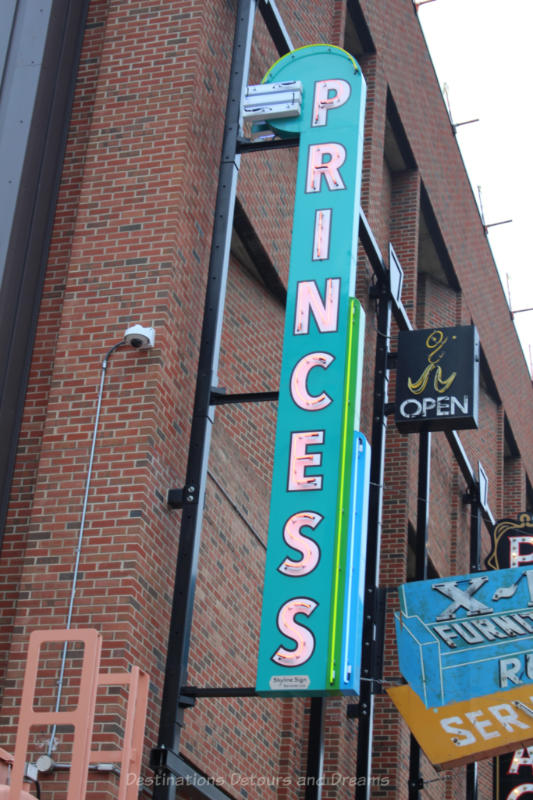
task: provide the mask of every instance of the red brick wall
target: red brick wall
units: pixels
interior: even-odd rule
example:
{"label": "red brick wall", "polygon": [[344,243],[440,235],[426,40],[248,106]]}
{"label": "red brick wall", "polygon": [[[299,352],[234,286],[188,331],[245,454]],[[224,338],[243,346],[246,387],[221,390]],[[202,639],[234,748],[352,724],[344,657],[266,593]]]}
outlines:
{"label": "red brick wall", "polygon": [[[146,354],[120,349],[110,361],[100,424],[73,624],[98,627],[104,635],[103,668],[126,668],[134,662],[149,670],[152,680],[146,746],[155,739],[180,514],[168,511],[164,499],[168,488],[183,483],[189,425],[212,217],[209,211],[215,190],[222,125],[214,124],[208,146],[195,151],[207,112],[215,122],[223,118],[227,73],[226,40],[231,40],[234,22],[230,8],[218,14],[220,37],[208,47],[202,33],[213,26],[217,9],[203,4],[92,2],[84,49],[37,341],[49,333],[47,354],[42,346],[35,349],[6,544],[14,565],[2,598],[10,605],[3,640],[9,643],[2,722],[6,745],[11,746],[27,634],[34,626],[64,626],[103,354],[133,321],[157,327],[156,349]],[[35,488],[29,504],[29,475]]]}

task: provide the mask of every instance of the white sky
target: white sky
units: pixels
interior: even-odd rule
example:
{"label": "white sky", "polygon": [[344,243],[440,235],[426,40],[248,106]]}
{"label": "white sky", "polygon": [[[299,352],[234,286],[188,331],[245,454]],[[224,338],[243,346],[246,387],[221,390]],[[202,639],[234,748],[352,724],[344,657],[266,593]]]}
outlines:
{"label": "white sky", "polygon": [[[489,241],[507,297],[507,273],[509,277],[512,310],[533,307],[533,257],[530,231],[533,231],[533,148],[531,142],[533,134],[533,0],[435,0],[419,7],[418,14],[441,86],[446,85],[453,122],[457,123],[476,118],[480,122],[457,127],[457,138],[476,198],[480,187],[486,225],[512,218],[512,223],[489,228]],[[532,311],[516,314],[515,321],[527,363],[533,358],[533,315]]]}

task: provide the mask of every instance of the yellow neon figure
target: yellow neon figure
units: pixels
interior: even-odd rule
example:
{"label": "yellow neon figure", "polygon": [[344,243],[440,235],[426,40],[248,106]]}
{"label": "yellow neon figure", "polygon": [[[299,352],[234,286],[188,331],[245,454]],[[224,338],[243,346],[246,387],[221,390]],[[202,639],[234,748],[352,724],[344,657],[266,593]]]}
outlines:
{"label": "yellow neon figure", "polygon": [[418,395],[425,391],[431,374],[435,369],[434,382],[434,387],[436,392],[443,393],[447,391],[453,382],[457,374],[455,371],[446,379],[443,378],[442,368],[438,363],[445,354],[441,352],[448,339],[441,330],[435,330],[426,338],[426,346],[430,351],[428,358],[428,364],[418,379],[415,382],[408,378],[408,387],[412,394]]}

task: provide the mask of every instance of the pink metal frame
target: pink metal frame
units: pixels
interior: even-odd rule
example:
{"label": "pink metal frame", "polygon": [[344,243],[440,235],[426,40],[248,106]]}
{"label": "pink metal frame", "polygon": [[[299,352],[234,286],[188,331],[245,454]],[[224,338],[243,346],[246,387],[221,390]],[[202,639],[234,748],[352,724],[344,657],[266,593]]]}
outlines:
{"label": "pink metal frame", "polygon": [[[82,800],[86,795],[89,763],[109,762],[122,764],[117,800],[137,800],[148,693],[148,675],[137,667],[133,667],[131,672],[99,674],[102,637],[95,629],[80,630],[34,631],[30,636],[14,759],[10,754],[0,748],[0,784],[0,800],[33,800],[33,796],[25,791],[24,772],[30,730],[32,726],[53,725],[68,725],[74,728],[71,766],[68,785],[67,800]],[[37,711],[33,708],[41,647],[46,642],[82,642],[84,647],[77,708],[66,711]],[[121,749],[91,750],[97,690],[98,686],[125,685],[129,688],[123,746]],[[5,786],[9,773],[10,766],[10,786]]]}
{"label": "pink metal frame", "polygon": [[90,763],[101,762],[118,762],[122,765],[117,800],[137,800],[139,791],[138,780],[140,772],[149,683],[147,673],[143,672],[137,667],[133,667],[130,673],[119,673],[99,674],[98,681],[99,686],[118,685],[129,685],[129,692],[123,745],[122,749],[104,750],[91,750],[89,757]]}

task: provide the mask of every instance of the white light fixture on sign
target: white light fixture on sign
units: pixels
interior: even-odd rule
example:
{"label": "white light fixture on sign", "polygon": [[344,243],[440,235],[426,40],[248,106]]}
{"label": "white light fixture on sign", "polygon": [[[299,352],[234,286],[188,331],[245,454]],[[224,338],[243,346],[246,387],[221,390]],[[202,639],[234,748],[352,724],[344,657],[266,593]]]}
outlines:
{"label": "white light fixture on sign", "polygon": [[479,495],[480,503],[483,509],[486,509],[488,505],[488,478],[487,474],[480,461],[478,461],[479,489]]}
{"label": "white light fixture on sign", "polygon": [[284,82],[270,83],[248,86],[243,99],[243,119],[250,121],[255,121],[279,118],[296,117],[301,113],[302,93],[302,81],[285,81]]}

